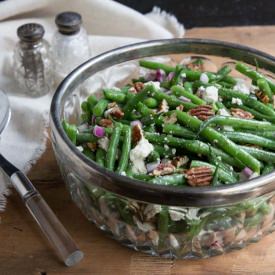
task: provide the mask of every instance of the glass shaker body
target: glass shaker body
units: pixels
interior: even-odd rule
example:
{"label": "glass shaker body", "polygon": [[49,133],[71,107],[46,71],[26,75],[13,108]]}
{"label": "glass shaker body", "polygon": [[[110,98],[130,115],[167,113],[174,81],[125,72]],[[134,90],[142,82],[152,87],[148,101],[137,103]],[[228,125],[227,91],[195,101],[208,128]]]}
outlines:
{"label": "glass shaker body", "polygon": [[54,35],[52,43],[53,55],[55,74],[56,81],[59,82],[74,69],[82,63],[88,60],[91,54],[89,44],[88,37],[85,29],[81,27],[80,30],[72,35],[63,34],[58,31]]}
{"label": "glass shaker body", "polygon": [[14,52],[14,73],[15,79],[22,90],[26,95],[30,95],[34,97],[42,96],[48,93],[53,87],[53,74],[52,67],[53,67],[51,54],[50,47],[47,41],[42,39],[33,43],[23,41],[19,41],[16,45]]}

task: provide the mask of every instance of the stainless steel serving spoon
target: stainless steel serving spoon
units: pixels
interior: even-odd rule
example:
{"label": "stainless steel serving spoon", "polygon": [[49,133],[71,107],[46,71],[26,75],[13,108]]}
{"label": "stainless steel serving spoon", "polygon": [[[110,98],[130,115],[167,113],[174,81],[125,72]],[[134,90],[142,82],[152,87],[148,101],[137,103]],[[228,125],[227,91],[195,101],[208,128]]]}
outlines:
{"label": "stainless steel serving spoon", "polygon": [[[27,177],[17,168],[12,164],[0,153],[0,167],[10,178],[12,186],[15,188],[25,204],[51,245],[61,260],[68,266],[72,266],[79,262],[84,256],[83,252],[79,250],[72,238],[53,212],[37,190],[35,188]],[[9,102],[7,96],[0,89],[0,135],[8,124],[11,114]]]}

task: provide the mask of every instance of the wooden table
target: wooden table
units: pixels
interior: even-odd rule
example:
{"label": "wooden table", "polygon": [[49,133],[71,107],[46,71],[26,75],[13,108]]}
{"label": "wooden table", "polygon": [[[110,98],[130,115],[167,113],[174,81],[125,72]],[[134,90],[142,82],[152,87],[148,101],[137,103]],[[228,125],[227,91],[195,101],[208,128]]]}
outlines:
{"label": "wooden table", "polygon": [[[58,261],[40,234],[35,223],[29,215],[16,194],[10,196],[6,213],[0,215],[1,220],[0,231],[0,274],[14,274],[18,275],[31,274],[104,274],[121,275],[128,274],[137,275],[200,274],[275,274],[275,233],[266,237],[259,243],[251,245],[245,249],[209,259],[199,260],[170,260],[153,257],[131,250],[108,238],[85,219],[78,208],[73,204],[63,183],[49,144],[48,149],[32,170],[30,176],[36,186],[60,219],[75,239],[85,254],[85,259],[79,264],[72,268],[66,268]],[[187,37],[212,38],[245,44],[275,55],[275,25],[265,27],[201,28],[187,30]]]}

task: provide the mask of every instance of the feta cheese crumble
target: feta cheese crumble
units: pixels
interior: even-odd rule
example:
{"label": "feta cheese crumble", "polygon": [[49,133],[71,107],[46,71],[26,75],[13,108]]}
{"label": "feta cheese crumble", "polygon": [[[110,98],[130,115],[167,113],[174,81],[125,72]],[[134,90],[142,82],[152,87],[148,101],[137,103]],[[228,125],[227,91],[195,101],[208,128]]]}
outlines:
{"label": "feta cheese crumble", "polygon": [[238,98],[234,98],[233,96],[232,100],[232,104],[234,104],[239,105],[239,106],[243,104],[242,100]]}
{"label": "feta cheese crumble", "polygon": [[237,79],[237,83],[236,84],[233,88],[233,90],[241,92],[241,93],[249,95],[250,93],[250,89],[247,85],[245,81],[246,80],[241,79]]}
{"label": "feta cheese crumble", "polygon": [[209,81],[209,79],[206,73],[202,73],[200,77],[200,81],[204,83],[205,84],[207,84]]}
{"label": "feta cheese crumble", "polygon": [[208,86],[210,87],[206,87],[205,91],[202,96],[202,97],[205,101],[209,103],[216,102],[218,101],[218,89],[214,86]]}
{"label": "feta cheese crumble", "polygon": [[160,82],[156,81],[149,81],[143,84],[145,85],[143,86],[152,85],[157,89],[160,89],[161,87],[160,86]]}
{"label": "feta cheese crumble", "polygon": [[132,171],[137,174],[142,174],[147,173],[147,171],[144,160],[146,159],[153,150],[154,148],[152,144],[146,139],[143,136],[142,138],[137,144],[130,152],[130,159],[133,164]]}
{"label": "feta cheese crumble", "polygon": [[105,150],[106,151],[108,150],[109,142],[108,136],[107,138],[106,136],[104,137],[99,139],[98,142],[99,147]]}

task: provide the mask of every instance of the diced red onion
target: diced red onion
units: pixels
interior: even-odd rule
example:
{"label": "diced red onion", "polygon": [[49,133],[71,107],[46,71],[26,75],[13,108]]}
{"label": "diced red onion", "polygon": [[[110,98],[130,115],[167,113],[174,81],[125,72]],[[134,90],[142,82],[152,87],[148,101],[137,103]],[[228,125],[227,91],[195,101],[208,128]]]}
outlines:
{"label": "diced red onion", "polygon": [[170,72],[167,77],[166,79],[167,81],[171,81],[175,74],[174,72]]}
{"label": "diced red onion", "polygon": [[95,136],[99,138],[101,138],[105,136],[105,129],[103,127],[96,125],[95,126],[93,130],[94,137]]}
{"label": "diced red onion", "polygon": [[191,102],[191,100],[190,99],[183,96],[180,96],[179,99],[180,100],[184,102]]}
{"label": "diced red onion", "polygon": [[156,169],[160,163],[159,159],[158,161],[146,164],[146,168],[148,173],[149,173]]}
{"label": "diced red onion", "polygon": [[141,121],[137,120],[135,120],[133,121],[129,124],[133,127],[137,125],[140,125],[138,126],[142,127],[142,125]]}
{"label": "diced red onion", "polygon": [[162,70],[161,69],[157,69],[156,71],[155,80],[159,82],[163,82],[165,77],[165,72]]}
{"label": "diced red onion", "polygon": [[246,167],[241,171],[240,176],[241,180],[245,180],[250,178],[253,174],[253,171],[248,167]]}

